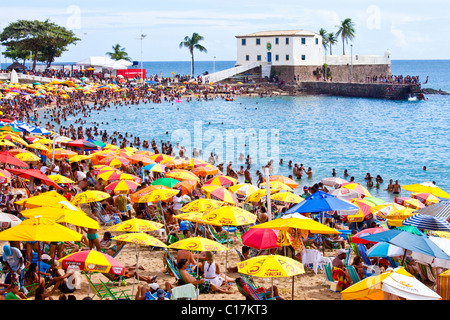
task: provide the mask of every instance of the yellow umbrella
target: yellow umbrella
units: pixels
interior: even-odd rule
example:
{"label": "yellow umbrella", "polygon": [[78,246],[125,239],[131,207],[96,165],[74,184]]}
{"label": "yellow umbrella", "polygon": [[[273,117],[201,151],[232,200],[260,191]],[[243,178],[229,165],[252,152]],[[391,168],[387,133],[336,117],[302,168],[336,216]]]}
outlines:
{"label": "yellow umbrella", "polygon": [[67,208],[48,207],[40,207],[38,208],[28,209],[21,212],[22,215],[27,218],[31,218],[39,216],[53,220],[58,223],[68,223],[77,226],[100,230],[101,228],[97,221],[87,216],[83,211],[79,209],[74,207],[75,210]]}
{"label": "yellow umbrella", "polygon": [[180,220],[185,220],[195,222],[195,223],[206,224],[221,226],[221,224],[216,222],[212,222],[204,220],[203,215],[203,213],[194,211],[190,211],[188,212],[184,212],[180,214],[174,216],[174,218],[176,218]]}
{"label": "yellow umbrella", "polygon": [[[269,181],[270,190],[271,189],[276,190],[280,191],[280,190],[293,192],[293,189],[287,185],[282,182],[276,180],[274,181]],[[261,182],[260,186],[265,188],[266,184],[266,182],[262,183]]]}
{"label": "yellow umbrella", "polygon": [[5,241],[41,241],[45,242],[62,241],[80,241],[82,236],[81,234],[61,225],[50,219],[42,217],[37,217],[24,220],[19,224],[0,233],[0,240]]}
{"label": "yellow umbrella", "polygon": [[223,188],[223,187],[216,185],[205,185],[203,186],[202,186],[201,190],[205,192],[203,193],[209,194],[213,191],[218,189]]}
{"label": "yellow umbrella", "polygon": [[[248,197],[246,198],[245,202],[260,202],[263,197],[267,196],[267,190],[265,189],[258,189],[257,191],[253,193]],[[270,194],[275,193],[280,190],[270,189]]]}
{"label": "yellow umbrella", "polygon": [[250,227],[251,228],[265,228],[281,230],[297,229],[306,230],[310,231],[311,233],[324,234],[339,234],[340,232],[321,223],[309,218],[303,217],[301,218],[299,214],[297,217],[292,216],[288,217],[284,217],[276,219]]}
{"label": "yellow umbrella", "polygon": [[416,193],[429,193],[435,196],[442,198],[450,198],[450,194],[444,191],[434,184],[434,183],[430,182],[426,182],[424,183],[423,183],[407,185],[401,186],[404,190]]}
{"label": "yellow umbrella", "polygon": [[164,227],[164,225],[160,223],[148,220],[133,218],[110,227],[106,230],[111,231],[136,232],[148,232],[158,230]]}
{"label": "yellow umbrella", "polygon": [[299,203],[304,200],[303,198],[293,193],[289,192],[280,192],[273,195],[271,195],[271,200],[281,201],[282,202],[295,203]]}
{"label": "yellow umbrella", "polygon": [[166,173],[165,175],[166,177],[175,179],[180,180],[190,180],[199,181],[199,178],[193,173],[187,170],[179,169],[175,169],[171,171]]}
{"label": "yellow umbrella", "polygon": [[193,251],[224,251],[229,250],[227,247],[215,241],[206,238],[198,237],[193,237],[191,238],[183,239],[169,245],[168,248],[175,249],[183,249]]}
{"label": "yellow umbrella", "polygon": [[15,202],[15,204],[28,208],[33,208],[47,206],[60,206],[62,201],[63,202],[68,203],[66,198],[55,191],[49,191],[32,197],[23,199]]}
{"label": "yellow umbrella", "polygon": [[362,195],[366,196],[367,197],[371,197],[371,195],[369,191],[359,183],[346,183],[348,184],[343,184],[342,187],[345,188],[353,190],[357,192]]}
{"label": "yellow umbrella", "polygon": [[32,153],[21,153],[14,155],[19,159],[26,162],[40,161],[41,159],[40,157]]}
{"label": "yellow umbrella", "polygon": [[141,203],[155,202],[168,200],[174,196],[179,193],[179,190],[169,189],[156,189],[143,196],[138,199],[138,202]]}
{"label": "yellow umbrella", "polygon": [[203,219],[210,222],[215,222],[223,225],[235,226],[239,226],[256,223],[257,216],[250,212],[241,208],[232,206],[225,206],[218,208],[214,209],[203,215]]}
{"label": "yellow umbrella", "polygon": [[237,264],[238,272],[249,275],[259,277],[268,277],[272,278],[277,277],[289,277],[305,273],[304,269],[303,264],[291,258],[279,255],[263,255],[254,257],[241,262]]}
{"label": "yellow umbrella", "polygon": [[388,214],[392,211],[401,210],[407,208],[397,203],[383,203],[385,204],[378,205],[370,208],[370,209],[373,214],[385,219]]}
{"label": "yellow umbrella", "polygon": [[86,160],[92,158],[90,155],[76,155],[69,158],[69,163],[80,162],[78,161]]}
{"label": "yellow umbrella", "polygon": [[18,136],[12,133],[8,133],[10,134],[4,135],[3,134],[2,139],[7,139],[6,136],[9,136],[11,141],[13,141],[21,144],[25,146],[26,147],[30,146],[29,145],[27,142]]}
{"label": "yellow umbrella", "polygon": [[55,174],[57,175],[49,175],[48,177],[53,181],[58,184],[71,184],[76,182],[67,177],[59,174]]}
{"label": "yellow umbrella", "polygon": [[180,211],[187,212],[195,211],[204,212],[209,211],[216,208],[223,206],[225,203],[221,201],[210,199],[201,198],[196,200],[192,201],[185,205],[180,209]]}
{"label": "yellow umbrella", "polygon": [[[293,179],[280,175],[273,175],[269,177],[269,181],[278,181],[283,183],[294,189],[298,187],[298,183],[293,180]],[[264,181],[266,181],[265,178]]]}
{"label": "yellow umbrella", "polygon": [[35,143],[44,144],[52,144],[53,142],[53,140],[45,138],[40,139],[33,142]]}
{"label": "yellow umbrella", "polygon": [[28,147],[29,148],[35,149],[39,150],[48,151],[49,148],[43,144],[39,143],[31,143],[33,144],[29,144]]}
{"label": "yellow umbrella", "polygon": [[0,139],[0,146],[5,146],[18,147],[15,144],[9,141],[4,139]]}
{"label": "yellow umbrella", "polygon": [[236,196],[240,196],[246,198],[250,196],[254,193],[258,191],[259,189],[251,184],[247,183],[242,183],[240,184],[236,184],[229,187],[228,190],[234,193],[235,193]]}
{"label": "yellow umbrella", "polygon": [[87,203],[96,202],[104,200],[110,197],[108,193],[96,190],[88,190],[83,192],[76,195],[72,200],[72,204],[77,205]]}

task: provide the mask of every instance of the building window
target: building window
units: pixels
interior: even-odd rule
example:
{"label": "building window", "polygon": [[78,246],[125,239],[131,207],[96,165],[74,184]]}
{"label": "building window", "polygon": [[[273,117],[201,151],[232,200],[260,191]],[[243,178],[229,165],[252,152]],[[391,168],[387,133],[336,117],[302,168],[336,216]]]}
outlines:
{"label": "building window", "polygon": [[315,38],[315,44],[318,45],[319,43],[319,39],[317,38]]}
{"label": "building window", "polygon": [[261,43],[259,38],[257,38],[256,41],[256,45],[260,45],[260,43]]}
{"label": "building window", "polygon": [[261,55],[257,55],[257,61],[261,61]]}
{"label": "building window", "polygon": [[289,61],[289,55],[287,53],[286,57],[286,61]]}
{"label": "building window", "polygon": [[246,44],[246,39],[242,39],[241,41],[243,42],[241,42],[242,46],[245,46]]}
{"label": "building window", "polygon": [[249,55],[246,55],[246,61],[249,61]]}
{"label": "building window", "polygon": [[286,45],[289,45],[289,38],[287,38],[285,39]]}
{"label": "building window", "polygon": [[301,38],[301,44],[304,45],[306,44],[306,38]]}
{"label": "building window", "polygon": [[275,38],[275,44],[278,45],[279,43],[279,38]]}
{"label": "building window", "polygon": [[278,61],[279,61],[279,55],[277,55],[279,54],[275,55],[275,60]]}
{"label": "building window", "polygon": [[306,60],[306,56],[304,55],[302,55],[301,58],[301,60],[304,60],[302,61]]}

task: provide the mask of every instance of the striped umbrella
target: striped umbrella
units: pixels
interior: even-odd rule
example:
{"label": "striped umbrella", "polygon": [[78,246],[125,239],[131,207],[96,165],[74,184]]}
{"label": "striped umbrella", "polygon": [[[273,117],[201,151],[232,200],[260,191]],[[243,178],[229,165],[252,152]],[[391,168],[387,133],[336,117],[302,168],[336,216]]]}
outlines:
{"label": "striped umbrella", "polygon": [[447,222],[445,218],[436,217],[422,214],[418,213],[408,218],[403,221],[403,225],[411,225],[415,226],[420,229],[432,230],[437,231],[450,231],[450,223]]}
{"label": "striped umbrella", "polygon": [[440,199],[437,197],[429,193],[415,193],[411,195],[412,198],[417,199],[426,205],[429,205],[440,202]]}
{"label": "striped umbrella", "polygon": [[390,257],[403,256],[405,251],[404,249],[386,242],[379,242],[374,245],[374,246],[367,250],[367,256],[370,257]]}
{"label": "striped umbrella", "polygon": [[445,218],[446,220],[450,215],[450,201],[446,200],[447,201],[442,201],[438,203],[428,206],[417,211],[417,213],[428,215]]}
{"label": "striped umbrella", "polygon": [[205,182],[205,184],[209,184],[221,186],[228,187],[235,184],[237,181],[237,180],[231,177],[227,176],[217,176],[219,177],[215,177]]}
{"label": "striped umbrella", "polygon": [[114,182],[113,182],[105,187],[104,191],[110,194],[116,194],[114,195],[122,194],[126,194],[133,193],[136,191],[140,184],[130,180],[119,180]]}
{"label": "striped umbrella", "polygon": [[228,190],[222,187],[217,188],[219,189],[214,190],[209,194],[212,196],[213,196],[219,200],[220,200],[233,205],[238,205],[239,202],[234,194]]}
{"label": "striped umbrella", "polygon": [[143,170],[147,170],[149,171],[162,173],[166,171],[166,166],[163,165],[158,163],[152,163],[143,167]]}

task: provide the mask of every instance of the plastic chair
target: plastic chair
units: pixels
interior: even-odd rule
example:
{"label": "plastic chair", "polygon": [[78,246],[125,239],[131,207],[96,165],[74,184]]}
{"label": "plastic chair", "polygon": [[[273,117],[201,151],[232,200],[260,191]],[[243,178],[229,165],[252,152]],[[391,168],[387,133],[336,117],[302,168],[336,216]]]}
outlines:
{"label": "plastic chair", "polygon": [[172,290],[171,300],[190,299],[190,300],[198,298],[199,292],[199,291],[193,284],[189,283],[187,284],[175,287]]}
{"label": "plastic chair", "polygon": [[348,272],[350,276],[353,283],[353,284],[357,283],[361,280],[354,266],[346,266]]}

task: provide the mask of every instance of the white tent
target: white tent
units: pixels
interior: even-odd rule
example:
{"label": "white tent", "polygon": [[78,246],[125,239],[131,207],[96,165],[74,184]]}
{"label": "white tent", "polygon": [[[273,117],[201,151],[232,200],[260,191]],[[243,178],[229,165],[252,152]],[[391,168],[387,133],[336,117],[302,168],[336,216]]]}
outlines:
{"label": "white tent", "polygon": [[407,276],[394,272],[388,277],[384,280],[382,286],[382,290],[406,299],[411,300],[439,300],[442,298],[437,293],[432,290],[415,278]]}
{"label": "white tent", "polygon": [[81,65],[102,67],[106,67],[112,64],[116,61],[114,60],[104,56],[94,57],[96,56],[91,56],[87,58],[80,61],[75,64],[77,65]]}
{"label": "white tent", "polygon": [[128,69],[126,68],[133,65],[133,63],[132,62],[122,59],[119,60],[111,62],[113,63],[109,63],[105,66],[116,70],[119,69]]}

